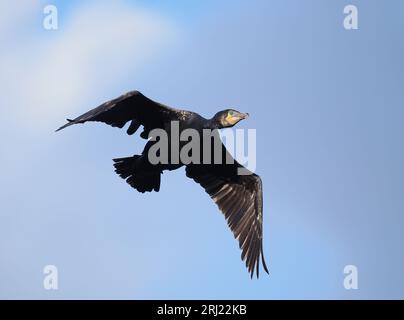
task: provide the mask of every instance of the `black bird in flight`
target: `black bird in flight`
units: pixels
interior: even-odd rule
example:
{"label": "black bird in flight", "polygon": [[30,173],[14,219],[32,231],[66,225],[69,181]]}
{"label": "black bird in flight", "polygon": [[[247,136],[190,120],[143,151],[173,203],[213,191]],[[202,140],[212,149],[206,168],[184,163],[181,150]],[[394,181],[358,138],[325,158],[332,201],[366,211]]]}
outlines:
{"label": "black bird in flight", "polygon": [[[259,176],[255,174],[242,175],[238,174],[240,168],[246,170],[243,166],[233,159],[229,154],[224,145],[220,142],[223,160],[231,157],[233,164],[224,160],[220,164],[201,162],[197,164],[191,163],[186,165],[186,175],[202,186],[223,213],[231,230],[238,241],[242,251],[241,258],[245,262],[252,279],[255,271],[257,278],[259,277],[260,258],[264,269],[269,274],[264,258],[263,249],[263,199],[262,182]],[[126,132],[130,135],[134,134],[141,125],[144,129],[140,136],[147,140],[151,130],[156,129],[170,130],[171,121],[178,121],[180,131],[191,128],[200,132],[204,129],[218,129],[231,127],[249,116],[231,109],[218,112],[212,119],[206,119],[196,113],[172,108],[151,100],[138,91],[132,91],[105,103],[72,120],[68,119],[68,123],[56,130],[58,131],[72,125],[92,121],[102,122],[114,127],[123,128],[127,122],[131,122]],[[151,164],[148,157],[148,151],[156,141],[148,140],[142,155],[113,159],[116,173],[124,179],[131,186],[140,192],[159,191],[161,174],[165,170],[176,170],[185,164]]]}

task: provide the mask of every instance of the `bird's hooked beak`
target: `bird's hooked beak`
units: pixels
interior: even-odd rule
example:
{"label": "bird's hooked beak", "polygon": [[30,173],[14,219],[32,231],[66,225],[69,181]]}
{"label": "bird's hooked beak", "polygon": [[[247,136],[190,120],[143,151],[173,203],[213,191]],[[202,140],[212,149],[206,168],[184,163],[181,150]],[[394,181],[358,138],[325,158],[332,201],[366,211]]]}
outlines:
{"label": "bird's hooked beak", "polygon": [[249,113],[239,113],[239,118],[242,120],[249,118]]}
{"label": "bird's hooked beak", "polygon": [[233,121],[234,122],[238,122],[242,120],[246,119],[250,116],[249,115],[248,113],[237,112],[237,113],[232,115]]}
{"label": "bird's hooked beak", "polygon": [[226,127],[227,126],[233,126],[239,122],[240,121],[248,118],[250,114],[246,113],[242,113],[237,111],[231,110],[228,113],[226,118],[224,119]]}

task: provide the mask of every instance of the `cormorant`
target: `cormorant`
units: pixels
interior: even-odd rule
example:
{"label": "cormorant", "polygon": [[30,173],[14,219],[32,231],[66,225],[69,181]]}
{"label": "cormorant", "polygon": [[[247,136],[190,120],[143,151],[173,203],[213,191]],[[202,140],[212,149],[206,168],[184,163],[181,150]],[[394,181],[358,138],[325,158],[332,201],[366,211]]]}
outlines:
{"label": "cormorant", "polygon": [[[202,186],[223,213],[231,230],[238,241],[242,251],[241,258],[245,262],[252,279],[254,271],[259,278],[260,258],[264,269],[269,274],[264,258],[263,249],[263,200],[262,181],[258,175],[251,173],[247,175],[238,175],[238,169],[247,170],[230,156],[233,163],[224,161],[220,164],[190,163],[186,165],[186,175]],[[148,139],[150,131],[157,129],[169,130],[172,121],[178,121],[181,131],[191,127],[199,132],[204,129],[218,129],[231,127],[249,116],[231,109],[218,112],[212,119],[206,119],[196,113],[172,108],[151,100],[138,91],[131,91],[113,100],[107,102],[87,112],[73,120],[67,119],[68,123],[56,130],[57,131],[72,125],[92,121],[97,121],[105,123],[114,127],[123,128],[127,122],[131,122],[126,132],[132,136],[142,125],[145,129],[141,134],[141,138]],[[156,141],[148,140],[142,155],[113,159],[116,173],[124,179],[131,186],[140,192],[159,191],[161,174],[165,170],[175,170],[185,164],[151,164],[146,153]],[[223,160],[230,155],[224,145],[220,142]]]}

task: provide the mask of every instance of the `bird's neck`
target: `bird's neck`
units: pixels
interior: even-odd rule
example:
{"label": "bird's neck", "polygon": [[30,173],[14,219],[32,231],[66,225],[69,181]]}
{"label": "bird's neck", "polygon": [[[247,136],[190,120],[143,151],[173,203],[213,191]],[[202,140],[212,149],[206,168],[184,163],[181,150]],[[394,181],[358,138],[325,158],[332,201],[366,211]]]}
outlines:
{"label": "bird's neck", "polygon": [[221,129],[221,126],[218,120],[214,117],[212,118],[207,120],[206,125],[206,127],[213,130],[216,129]]}

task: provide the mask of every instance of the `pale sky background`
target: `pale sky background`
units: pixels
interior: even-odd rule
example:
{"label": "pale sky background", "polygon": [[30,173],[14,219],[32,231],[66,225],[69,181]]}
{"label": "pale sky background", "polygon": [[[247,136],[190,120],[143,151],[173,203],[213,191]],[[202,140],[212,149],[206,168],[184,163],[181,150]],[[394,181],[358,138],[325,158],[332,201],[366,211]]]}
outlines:
{"label": "pale sky background", "polygon": [[[404,199],[403,195],[404,79],[404,1],[295,0],[213,1],[123,1],[22,1],[0,0],[0,117],[1,177],[0,186],[0,298],[79,299],[101,298],[124,299],[313,299],[404,298]],[[264,247],[271,274],[252,281],[241,260],[238,246],[216,206],[197,184],[185,177],[184,170],[164,174],[161,193],[143,195],[136,192],[114,173],[111,158],[140,153],[145,142],[137,136],[128,137],[123,131],[100,124],[73,127],[54,134],[66,117],[74,117],[103,102],[136,88],[155,100],[177,107],[183,107],[210,117],[217,111],[229,107],[250,113],[251,117],[237,127],[257,129],[258,146],[257,172],[264,180]],[[43,30],[43,7],[50,2],[59,8],[59,30]],[[343,28],[343,7],[353,3],[359,8],[359,30],[348,31]],[[43,287],[43,267],[52,264],[59,269],[59,291],[46,291]],[[343,288],[344,265],[355,264],[359,271],[359,289],[348,291]]]}

